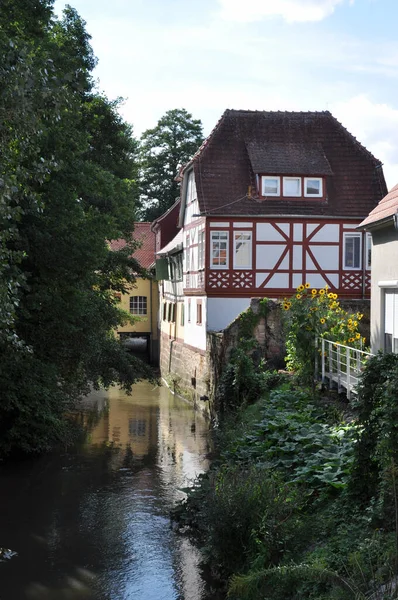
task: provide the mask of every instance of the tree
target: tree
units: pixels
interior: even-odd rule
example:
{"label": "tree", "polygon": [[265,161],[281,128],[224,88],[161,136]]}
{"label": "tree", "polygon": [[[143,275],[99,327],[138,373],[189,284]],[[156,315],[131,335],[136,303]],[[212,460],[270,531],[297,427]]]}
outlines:
{"label": "tree", "polygon": [[145,220],[151,221],[165,212],[175,201],[179,193],[179,185],[175,180],[181,166],[188,162],[203,141],[203,128],[200,120],[193,119],[191,114],[184,109],[174,109],[167,112],[158,122],[157,126],[144,132],[140,141],[140,163],[141,167],[140,188],[140,216]]}
{"label": "tree", "polygon": [[[121,318],[113,290],[122,291],[141,267],[130,257],[134,247],[132,237],[137,166],[137,142],[117,111],[118,101],[112,102],[95,91],[91,73],[95,63],[84,21],[68,6],[61,21],[54,20],[49,0],[5,0],[0,9],[0,388],[0,455],[17,450],[42,451],[68,435],[64,413],[89,386],[117,382],[129,389],[134,381],[150,374],[149,369],[128,356],[112,334]],[[125,238],[128,243],[120,252],[112,253],[107,240]]]}

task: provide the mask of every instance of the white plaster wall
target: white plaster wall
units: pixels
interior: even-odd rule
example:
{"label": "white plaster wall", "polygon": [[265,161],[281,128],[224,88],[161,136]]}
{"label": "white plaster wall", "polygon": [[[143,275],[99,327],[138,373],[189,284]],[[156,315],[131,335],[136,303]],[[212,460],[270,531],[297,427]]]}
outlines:
{"label": "white plaster wall", "polygon": [[[206,350],[207,304],[208,300],[206,296],[193,296],[189,297],[184,297],[184,304],[185,305],[184,312],[185,322],[184,329],[184,342],[189,345],[202,350]],[[202,300],[202,324],[197,326],[196,319],[196,300]],[[188,299],[191,299],[191,321],[188,323]]]}
{"label": "white plaster wall", "polygon": [[207,330],[216,331],[220,331],[229,325],[238,315],[249,307],[250,303],[250,298],[231,298],[226,297],[222,298],[207,298]]}
{"label": "white plaster wall", "polygon": [[392,227],[377,230],[372,233],[372,250],[371,285],[371,348],[372,352],[376,352],[384,347],[384,309],[383,288],[379,287],[378,283],[382,281],[391,281],[398,280],[398,232]]}

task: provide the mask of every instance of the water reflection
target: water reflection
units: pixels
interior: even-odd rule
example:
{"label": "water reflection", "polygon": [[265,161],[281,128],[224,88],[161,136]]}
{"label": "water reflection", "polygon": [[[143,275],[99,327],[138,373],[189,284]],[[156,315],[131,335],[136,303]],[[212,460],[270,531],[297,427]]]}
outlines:
{"label": "water reflection", "polygon": [[87,401],[87,406],[105,408],[105,412],[93,427],[88,440],[81,448],[0,470],[0,544],[18,553],[13,559],[0,564],[1,600],[49,599],[146,600],[205,600],[205,591],[198,567],[198,553],[187,540],[178,536],[171,526],[168,515],[170,507],[182,494],[179,489],[208,467],[206,456],[208,452],[208,424],[190,405],[170,395],[168,390],[141,383],[136,386],[131,397],[114,388],[107,392],[95,392]]}

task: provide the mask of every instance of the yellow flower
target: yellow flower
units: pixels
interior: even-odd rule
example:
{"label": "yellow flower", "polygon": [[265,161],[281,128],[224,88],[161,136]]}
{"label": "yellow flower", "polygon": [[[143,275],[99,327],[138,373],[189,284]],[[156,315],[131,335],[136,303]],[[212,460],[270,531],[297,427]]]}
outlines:
{"label": "yellow flower", "polygon": [[363,344],[364,342],[365,344],[366,339],[364,336],[362,339]]}
{"label": "yellow flower", "polygon": [[302,284],[298,286],[297,289],[298,292],[302,292],[304,289],[304,284],[303,286]]}
{"label": "yellow flower", "polygon": [[283,304],[283,308],[285,311],[289,310],[289,305],[286,303]]}
{"label": "yellow flower", "polygon": [[356,321],[354,321],[353,324],[356,328],[358,326],[358,322]]}
{"label": "yellow flower", "polygon": [[324,289],[327,291],[329,288],[330,287],[326,284],[325,283]]}
{"label": "yellow flower", "polygon": [[296,294],[296,298],[299,299],[301,299],[302,295],[301,297],[301,294],[297,293],[299,294]]}
{"label": "yellow flower", "polygon": [[352,325],[352,319],[348,319],[347,323],[349,324],[347,325]]}
{"label": "yellow flower", "polygon": [[334,295],[333,293],[328,293],[328,297],[329,299],[333,299]]}
{"label": "yellow flower", "polygon": [[360,339],[361,337],[360,333],[357,333],[356,335],[356,339]]}
{"label": "yellow flower", "polygon": [[325,290],[324,289],[320,289],[319,292],[320,295],[324,295],[325,294]]}
{"label": "yellow flower", "polygon": [[350,338],[349,337],[348,342],[350,342],[350,343],[354,341],[354,338]]}
{"label": "yellow flower", "polygon": [[312,289],[311,291],[312,295],[316,296],[315,295],[317,294],[317,290],[316,289]]}
{"label": "yellow flower", "polygon": [[325,322],[325,318],[321,318],[320,321],[321,324],[324,324]]}
{"label": "yellow flower", "polygon": [[334,293],[336,294],[333,294],[333,298],[336,300],[338,298],[338,294]]}
{"label": "yellow flower", "polygon": [[310,286],[310,284],[309,283],[305,283],[305,287],[307,290]]}

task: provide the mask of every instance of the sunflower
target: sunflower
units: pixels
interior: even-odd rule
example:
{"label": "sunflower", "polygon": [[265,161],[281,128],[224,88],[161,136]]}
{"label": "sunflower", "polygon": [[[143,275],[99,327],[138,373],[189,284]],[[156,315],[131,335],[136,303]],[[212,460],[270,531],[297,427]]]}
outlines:
{"label": "sunflower", "polygon": [[309,283],[305,283],[305,287],[307,290],[310,286],[310,284]]}
{"label": "sunflower", "polygon": [[283,308],[285,311],[289,310],[289,305],[286,303],[283,304]]}
{"label": "sunflower", "polygon": [[333,298],[336,300],[338,298],[338,294],[336,292],[334,295],[333,293]]}
{"label": "sunflower", "polygon": [[321,318],[320,321],[321,324],[324,324],[326,320],[324,319],[326,318]]}
{"label": "sunflower", "polygon": [[347,323],[349,324],[347,325],[352,325],[353,322],[351,318],[349,319],[348,319]]}
{"label": "sunflower", "polygon": [[319,292],[320,295],[324,295],[325,293],[325,289],[320,289]]}
{"label": "sunflower", "polygon": [[327,295],[329,299],[333,299],[334,298],[334,294],[332,293],[328,293],[328,295]]}
{"label": "sunflower", "polygon": [[316,289],[312,289],[311,292],[314,297],[317,293],[317,290]]}
{"label": "sunflower", "polygon": [[302,292],[304,289],[304,284],[303,286],[302,284],[297,287],[297,292]]}
{"label": "sunflower", "polygon": [[302,295],[298,293],[297,292],[296,297],[297,299],[301,299],[302,297]]}
{"label": "sunflower", "polygon": [[358,341],[361,337],[361,334],[359,333],[356,334],[356,338]]}

